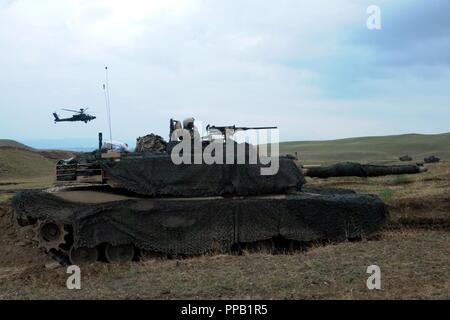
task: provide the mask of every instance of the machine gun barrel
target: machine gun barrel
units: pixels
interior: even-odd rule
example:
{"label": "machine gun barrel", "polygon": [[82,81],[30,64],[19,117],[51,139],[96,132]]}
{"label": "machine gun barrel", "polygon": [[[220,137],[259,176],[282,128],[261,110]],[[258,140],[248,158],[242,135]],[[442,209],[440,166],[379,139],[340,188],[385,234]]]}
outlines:
{"label": "machine gun barrel", "polygon": [[225,134],[226,130],[234,131],[238,131],[257,130],[263,130],[272,129],[276,129],[278,128],[274,126],[260,127],[236,127],[235,125],[229,126],[219,126],[209,125],[205,128],[209,131],[210,130],[215,130],[219,131],[223,134]]}

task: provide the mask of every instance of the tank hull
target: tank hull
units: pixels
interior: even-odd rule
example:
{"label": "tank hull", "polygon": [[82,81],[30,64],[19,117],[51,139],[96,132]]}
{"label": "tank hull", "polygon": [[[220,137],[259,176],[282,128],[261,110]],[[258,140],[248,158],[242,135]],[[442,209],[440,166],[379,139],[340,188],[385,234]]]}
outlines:
{"label": "tank hull", "polygon": [[339,241],[372,236],[381,230],[389,219],[388,207],[380,199],[374,196],[357,194],[351,191],[341,191],[305,188],[302,192],[265,196],[224,198],[220,197],[200,198],[179,198],[151,199],[83,189],[53,192],[25,192],[17,194],[13,200],[16,218],[21,225],[52,222],[64,229],[60,232],[67,233],[64,240],[50,248],[46,246],[47,251],[65,261],[70,251],[79,248],[100,248],[106,245],[118,246],[125,245],[133,245],[138,251],[169,255],[197,255],[212,251],[230,252],[235,246],[278,238],[302,243],[314,241]]}

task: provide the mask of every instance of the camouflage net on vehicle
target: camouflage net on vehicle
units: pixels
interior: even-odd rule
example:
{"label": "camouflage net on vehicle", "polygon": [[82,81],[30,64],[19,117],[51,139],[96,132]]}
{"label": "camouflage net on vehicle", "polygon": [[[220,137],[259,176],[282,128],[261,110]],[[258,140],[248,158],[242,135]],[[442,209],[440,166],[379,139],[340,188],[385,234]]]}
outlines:
{"label": "camouflage net on vehicle", "polygon": [[150,134],[142,137],[138,137],[136,143],[136,147],[135,152],[150,152],[163,153],[166,151],[167,143],[161,136],[153,134]]}
{"label": "camouflage net on vehicle", "polygon": [[331,166],[312,168],[308,168],[305,173],[306,176],[323,178],[351,176],[362,177],[380,176],[389,175],[414,174],[425,171],[425,168],[417,165],[393,165],[389,166],[377,165],[367,165],[350,162],[345,162],[343,163],[339,163]]}
{"label": "camouflage net on vehicle", "polygon": [[429,156],[431,157],[424,158],[424,162],[427,163],[437,163],[441,161],[441,159],[435,156]]}
{"label": "camouflage net on vehicle", "polygon": [[73,244],[75,248],[84,246],[93,247],[105,243],[110,243],[115,245],[133,243],[137,248],[161,253],[190,255],[201,254],[211,250],[229,252],[234,244],[256,242],[281,237],[285,239],[306,242],[318,240],[340,240],[368,236],[380,231],[388,219],[388,207],[378,197],[342,191],[338,193],[315,188],[283,196],[241,198],[171,199],[129,199],[98,204],[90,204],[70,202],[48,192],[23,192],[16,195],[13,200],[16,218],[23,224],[36,222],[41,219],[48,219],[70,225],[73,229]]}
{"label": "camouflage net on vehicle", "polygon": [[261,175],[262,164],[214,164],[210,165],[204,164],[187,164],[175,165],[172,161],[170,155],[143,155],[135,158],[129,157],[116,162],[103,162],[101,165],[108,184],[115,188],[122,188],[138,194],[154,197],[172,196],[177,197],[198,197],[211,196],[234,195],[244,196],[282,193],[288,190],[300,190],[305,181],[303,175],[293,161],[284,157],[279,157],[279,171],[274,175]]}

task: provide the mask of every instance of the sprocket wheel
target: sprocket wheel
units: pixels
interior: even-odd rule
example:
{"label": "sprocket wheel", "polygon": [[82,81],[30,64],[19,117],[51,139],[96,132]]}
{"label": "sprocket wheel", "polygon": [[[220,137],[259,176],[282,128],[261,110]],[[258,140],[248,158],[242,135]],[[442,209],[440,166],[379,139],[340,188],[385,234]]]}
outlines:
{"label": "sprocket wheel", "polygon": [[61,246],[65,244],[66,242],[65,238],[68,233],[63,224],[50,220],[39,221],[37,225],[36,235],[36,239],[39,243],[39,247],[44,248],[48,252],[53,249],[59,250]]}

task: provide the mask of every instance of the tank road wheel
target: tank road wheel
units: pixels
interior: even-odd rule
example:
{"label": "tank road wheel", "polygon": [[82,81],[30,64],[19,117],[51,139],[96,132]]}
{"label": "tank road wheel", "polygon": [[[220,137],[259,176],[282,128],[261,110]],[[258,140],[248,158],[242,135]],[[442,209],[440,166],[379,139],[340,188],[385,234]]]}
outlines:
{"label": "tank road wheel", "polygon": [[112,245],[108,243],[105,248],[105,257],[108,262],[112,263],[116,263],[131,262],[133,259],[135,255],[135,249],[133,245],[132,244],[116,245]]}
{"label": "tank road wheel", "polygon": [[92,248],[84,247],[76,248],[72,247],[69,252],[69,259],[71,264],[76,265],[85,265],[89,264],[94,263],[98,260],[98,253],[97,248]]}

